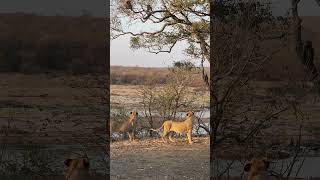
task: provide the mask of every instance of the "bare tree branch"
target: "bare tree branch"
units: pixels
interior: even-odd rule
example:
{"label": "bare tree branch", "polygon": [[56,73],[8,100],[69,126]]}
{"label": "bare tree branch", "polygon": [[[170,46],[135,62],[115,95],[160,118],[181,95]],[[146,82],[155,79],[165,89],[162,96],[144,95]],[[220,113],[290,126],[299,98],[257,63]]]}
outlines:
{"label": "bare tree branch", "polygon": [[[295,27],[294,25],[295,30],[296,50],[296,54],[306,70],[308,75],[311,74],[312,76],[311,80],[312,80],[315,85],[315,86],[319,93],[320,93],[320,78],[318,70],[313,61],[314,61],[314,50],[312,46],[312,42],[311,40],[303,42],[301,35],[302,31],[302,24],[301,26],[302,21],[300,17],[299,18],[298,7],[298,3],[299,5],[300,0],[292,0],[292,14],[295,21]],[[317,0],[317,4],[319,1]]]}
{"label": "bare tree branch", "polygon": [[154,35],[162,32],[169,26],[171,26],[175,24],[176,23],[167,23],[163,25],[158,31],[150,32],[135,33],[131,32],[123,32],[115,36],[113,39],[115,39],[121,36],[129,34],[133,36],[149,35]]}

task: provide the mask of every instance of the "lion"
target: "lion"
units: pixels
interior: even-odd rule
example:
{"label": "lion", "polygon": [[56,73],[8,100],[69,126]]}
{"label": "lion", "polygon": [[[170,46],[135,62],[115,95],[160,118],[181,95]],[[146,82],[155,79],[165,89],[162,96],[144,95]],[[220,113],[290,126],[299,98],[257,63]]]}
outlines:
{"label": "lion", "polygon": [[270,162],[267,158],[263,157],[265,158],[254,158],[250,161],[246,163],[244,167],[244,171],[248,172],[248,175],[247,179],[250,180],[264,180],[273,179],[273,178],[267,175],[267,170],[269,167]]}
{"label": "lion", "polygon": [[135,123],[138,116],[138,112],[134,111],[132,112],[130,112],[130,116],[128,120],[123,123],[119,129],[119,132],[126,133],[128,133],[129,139],[130,141],[134,141],[135,139]]}
{"label": "lion", "polygon": [[89,168],[89,161],[87,156],[83,157],[77,158],[72,158],[66,159],[64,163],[68,168],[67,172],[65,176],[65,180],[85,180],[90,179]]}
{"label": "lion", "polygon": [[175,132],[181,134],[185,132],[187,133],[187,137],[189,144],[193,144],[192,138],[193,122],[193,117],[194,113],[190,111],[186,113],[186,115],[187,117],[185,121],[179,122],[171,120],[167,120],[163,123],[161,127],[157,129],[151,129],[149,130],[158,131],[163,128],[162,139],[165,142],[167,142],[167,135],[169,135],[169,139],[171,142],[175,142],[172,138],[170,131],[171,132]]}

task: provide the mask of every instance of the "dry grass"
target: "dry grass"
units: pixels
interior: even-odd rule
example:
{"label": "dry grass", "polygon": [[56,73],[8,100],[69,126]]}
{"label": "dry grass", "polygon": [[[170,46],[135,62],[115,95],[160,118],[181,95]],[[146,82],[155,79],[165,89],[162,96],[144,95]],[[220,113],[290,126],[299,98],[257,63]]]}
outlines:
{"label": "dry grass", "polygon": [[[13,156],[19,157],[19,153],[24,150],[22,146],[26,144],[37,144],[43,147],[43,150],[49,150],[54,152],[50,157],[49,167],[61,173],[64,167],[63,160],[70,152],[80,150],[85,147],[79,147],[80,145],[86,145],[87,149],[92,151],[90,157],[98,159],[101,154],[101,148],[93,148],[106,143],[101,137],[105,137],[105,127],[106,119],[105,117],[107,112],[102,104],[99,104],[100,100],[99,94],[104,93],[104,89],[100,89],[93,85],[87,85],[95,79],[93,76],[69,76],[62,74],[32,75],[14,74],[15,73],[3,74],[0,75],[0,83],[1,87],[0,94],[1,98],[0,117],[0,130],[1,136],[0,141],[7,146],[5,150]],[[98,161],[93,163],[93,170],[99,168]]]}
{"label": "dry grass", "polygon": [[[129,108],[134,108],[141,109],[141,105],[140,104],[142,101],[141,95],[139,95],[139,91],[140,91],[142,86],[138,85],[112,85],[110,86],[111,94],[110,98],[111,96],[110,102],[111,100],[111,105],[124,107]],[[194,99],[195,105],[199,107],[204,104],[209,106],[209,102],[210,98],[209,92],[204,89],[205,88],[197,87],[190,87],[191,93],[190,95],[196,96],[197,99]],[[162,88],[161,84],[156,88]]]}
{"label": "dry grass", "polygon": [[[90,106],[99,108],[100,104],[97,104],[100,100],[98,96],[89,93],[95,92],[99,95],[99,91],[104,91],[96,88],[71,88],[68,83],[72,82],[77,83],[82,78],[86,79],[88,76],[59,76],[51,77],[44,75],[38,75],[4,74],[0,74],[0,83],[3,87],[0,91],[2,106],[0,110],[1,126],[7,125],[7,119],[10,119],[11,126],[21,130],[22,132],[27,131],[28,133],[32,133],[37,143],[45,141],[45,139],[50,140],[46,143],[55,142],[59,139],[62,141],[68,141],[66,137],[70,137],[70,132],[85,132],[80,130],[86,127],[86,123],[90,120],[90,128],[101,127],[105,121],[102,117],[96,118],[103,112],[96,112],[88,107]],[[31,139],[19,139],[19,141],[29,140]],[[90,133],[91,129],[88,129],[88,133]],[[22,133],[22,137],[27,135]],[[74,138],[70,139],[73,143]],[[10,136],[15,136],[14,134],[10,134]],[[62,140],[63,134],[65,139]],[[45,123],[46,127],[42,127]]]}

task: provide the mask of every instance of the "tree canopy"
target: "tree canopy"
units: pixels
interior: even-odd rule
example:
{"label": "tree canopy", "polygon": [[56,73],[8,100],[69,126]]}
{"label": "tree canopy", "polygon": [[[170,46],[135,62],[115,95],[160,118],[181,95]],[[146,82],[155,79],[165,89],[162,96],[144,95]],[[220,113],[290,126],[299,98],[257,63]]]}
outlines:
{"label": "tree canopy", "polygon": [[[153,53],[167,52],[170,53],[175,46],[180,42],[184,42],[188,45],[185,50],[186,54],[194,58],[204,59],[209,61],[209,29],[210,25],[209,4],[209,0],[127,0],[113,0],[112,7],[112,38],[116,38],[122,35],[128,34],[132,35],[130,42],[132,48],[137,49],[144,48]],[[136,30],[139,26],[140,30]]]}

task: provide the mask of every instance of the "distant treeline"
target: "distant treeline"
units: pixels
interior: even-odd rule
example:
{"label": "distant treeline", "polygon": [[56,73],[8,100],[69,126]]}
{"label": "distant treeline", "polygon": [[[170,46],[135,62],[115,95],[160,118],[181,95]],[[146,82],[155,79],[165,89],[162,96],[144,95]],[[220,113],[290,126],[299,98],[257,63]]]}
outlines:
{"label": "distant treeline", "polygon": [[[111,72],[110,79],[110,83],[114,85],[143,85],[149,82],[153,84],[165,84],[167,83],[169,71],[168,68],[161,68],[139,67],[135,67],[115,66],[111,66],[110,68]],[[190,86],[195,87],[201,87],[205,86],[204,82],[200,73],[198,74],[194,74],[194,79],[191,83],[190,81]],[[209,68],[207,68],[206,71],[209,75]]]}
{"label": "distant treeline", "polygon": [[152,81],[153,84],[166,84],[168,79],[167,77],[169,72],[167,68],[152,68],[132,67],[111,66],[111,71],[110,82],[111,84],[120,85],[143,85],[149,81]]}
{"label": "distant treeline", "polygon": [[77,17],[57,16],[42,16],[31,14],[13,13],[15,14],[0,14],[0,72],[18,72],[29,73],[58,72],[66,72],[83,74],[84,73],[97,73],[106,72],[109,62],[106,58],[106,52],[107,48],[106,39],[106,21],[102,16],[101,18],[86,16]]}

